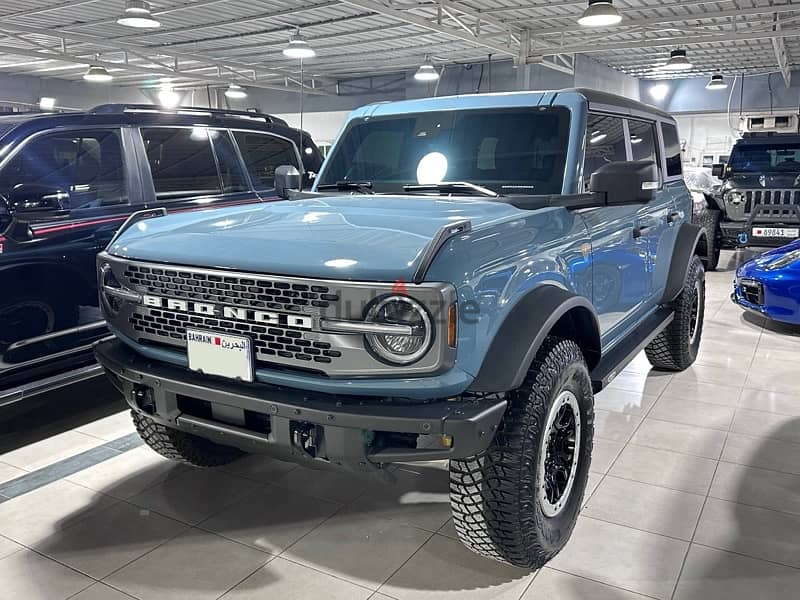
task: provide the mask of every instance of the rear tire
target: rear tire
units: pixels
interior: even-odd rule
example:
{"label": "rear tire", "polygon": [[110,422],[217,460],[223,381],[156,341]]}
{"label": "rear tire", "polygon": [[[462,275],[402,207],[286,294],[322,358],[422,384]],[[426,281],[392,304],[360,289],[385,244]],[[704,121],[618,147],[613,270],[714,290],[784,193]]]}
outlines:
{"label": "rear tire", "polygon": [[462,543],[478,554],[522,568],[538,568],[553,558],[564,546],[570,537],[581,506],[588,476],[593,436],[593,397],[590,376],[581,350],[573,341],[548,337],[539,351],[523,384],[517,389],[507,394],[509,404],[498,431],[490,447],[482,454],[466,459],[450,461],[450,497],[455,527]]}
{"label": "rear tire", "polygon": [[670,371],[683,371],[695,362],[699,348],[703,327],[705,296],[705,274],[700,258],[694,256],[689,268],[683,289],[678,297],[672,304],[675,314],[673,322],[665,329],[646,347],[645,352],[652,366],[658,369]]}
{"label": "rear tire", "polygon": [[207,439],[165,426],[138,412],[132,411],[133,422],[140,436],[150,448],[169,459],[199,467],[212,467],[226,465],[241,457],[244,453],[239,449],[218,444]]}

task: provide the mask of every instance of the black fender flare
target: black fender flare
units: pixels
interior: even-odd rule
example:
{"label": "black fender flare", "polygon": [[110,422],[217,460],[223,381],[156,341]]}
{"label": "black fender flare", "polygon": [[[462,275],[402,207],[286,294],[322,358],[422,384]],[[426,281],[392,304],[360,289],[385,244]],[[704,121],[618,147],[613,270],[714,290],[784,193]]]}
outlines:
{"label": "black fender flare", "polygon": [[682,290],[693,256],[697,254],[698,246],[709,238],[705,228],[688,222],[684,222],[680,227],[672,254],[666,285],[660,304],[667,304],[676,299]]}
{"label": "black fender flare", "polygon": [[510,311],[493,338],[478,374],[469,389],[474,392],[504,392],[518,388],[522,383],[540,347],[551,332],[574,339],[581,348],[591,371],[600,360],[600,330],[596,311],[588,299],[552,284],[544,284],[527,293]]}

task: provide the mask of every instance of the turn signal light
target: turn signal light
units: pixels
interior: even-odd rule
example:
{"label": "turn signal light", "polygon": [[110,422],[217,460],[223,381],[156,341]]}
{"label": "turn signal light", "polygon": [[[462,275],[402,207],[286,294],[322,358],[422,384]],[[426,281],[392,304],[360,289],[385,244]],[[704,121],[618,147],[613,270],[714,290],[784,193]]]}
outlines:
{"label": "turn signal light", "polygon": [[457,343],[457,304],[454,303],[450,305],[448,312],[448,346],[451,348],[455,348]]}

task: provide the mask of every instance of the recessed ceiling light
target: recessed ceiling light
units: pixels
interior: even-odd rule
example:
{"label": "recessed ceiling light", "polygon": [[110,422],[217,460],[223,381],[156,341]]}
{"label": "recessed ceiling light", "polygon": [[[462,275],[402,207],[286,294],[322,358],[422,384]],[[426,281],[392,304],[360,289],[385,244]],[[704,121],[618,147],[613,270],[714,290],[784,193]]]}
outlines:
{"label": "recessed ceiling light", "polygon": [[689,60],[687,56],[687,51],[684,49],[678,49],[671,51],[670,58],[666,64],[661,67],[665,70],[678,71],[691,69],[693,65]]}
{"label": "recessed ceiling light", "polygon": [[162,106],[169,109],[176,108],[180,103],[181,99],[181,95],[173,89],[170,84],[162,84],[160,91],[158,93],[158,99]]}
{"label": "recessed ceiling light", "polygon": [[727,83],[726,83],[722,74],[714,74],[709,81],[705,87],[709,90],[720,90],[729,88]]}
{"label": "recessed ceiling light", "polygon": [[290,37],[289,44],[282,51],[283,55],[289,58],[302,59],[315,57],[316,53],[314,50],[300,33],[299,29]]}
{"label": "recessed ceiling light", "polygon": [[236,84],[230,84],[225,92],[225,96],[232,99],[243,99],[247,97],[246,91],[240,86]]}
{"label": "recessed ceiling light", "polygon": [[414,74],[414,79],[418,81],[429,82],[439,80],[440,75],[428,57],[427,56],[424,62]]}
{"label": "recessed ceiling light", "polygon": [[587,27],[601,27],[615,25],[622,21],[622,17],[618,11],[613,5],[611,0],[589,0],[588,6],[581,16],[578,20],[579,25]]}
{"label": "recessed ceiling light", "polygon": [[96,65],[91,65],[83,76],[83,79],[89,82],[110,82],[113,78],[112,76],[105,67]]}
{"label": "recessed ceiling light", "polygon": [[152,17],[150,3],[143,0],[127,0],[124,14],[117,19],[117,23],[124,26],[136,28],[157,28],[161,25],[159,21]]}
{"label": "recessed ceiling light", "polygon": [[656,100],[660,101],[665,99],[669,92],[670,88],[668,84],[662,83],[651,86],[649,91],[650,95]]}

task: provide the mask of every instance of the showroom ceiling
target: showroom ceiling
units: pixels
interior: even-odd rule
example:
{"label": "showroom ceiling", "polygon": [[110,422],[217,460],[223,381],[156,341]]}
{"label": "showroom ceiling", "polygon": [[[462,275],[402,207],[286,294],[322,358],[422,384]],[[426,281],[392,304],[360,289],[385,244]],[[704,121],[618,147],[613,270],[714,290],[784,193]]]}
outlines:
{"label": "showroom ceiling", "polygon": [[673,49],[685,48],[694,67],[678,76],[789,71],[800,57],[800,2],[760,0],[679,1],[615,0],[614,5],[624,16],[620,25],[604,28],[582,28],[576,21],[586,7],[587,0],[384,0],[153,0],[152,15],[161,25],[153,29],[133,29],[116,23],[125,8],[124,0],[5,0],[0,6],[0,72],[80,80],[89,64],[104,65],[114,76],[114,84],[131,86],[158,85],[164,77],[183,85],[238,83],[249,87],[297,89],[299,64],[280,53],[297,26],[318,55],[305,63],[306,85],[323,94],[340,78],[396,72],[417,67],[429,55],[436,64],[510,58],[523,62],[543,62],[555,70],[570,71],[575,53],[583,53],[624,72],[649,79],[670,76],[660,69]]}

